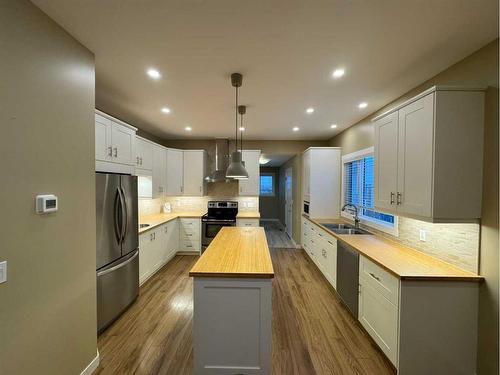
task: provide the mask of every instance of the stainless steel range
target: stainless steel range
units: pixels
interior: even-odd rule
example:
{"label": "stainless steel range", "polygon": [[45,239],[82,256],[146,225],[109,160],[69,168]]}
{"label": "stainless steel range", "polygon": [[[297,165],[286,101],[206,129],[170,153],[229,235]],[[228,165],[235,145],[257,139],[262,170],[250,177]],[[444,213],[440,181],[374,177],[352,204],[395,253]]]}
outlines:
{"label": "stainless steel range", "polygon": [[202,218],[202,251],[207,247],[223,226],[236,226],[236,217],[238,213],[238,203],[233,201],[208,201],[208,212]]}

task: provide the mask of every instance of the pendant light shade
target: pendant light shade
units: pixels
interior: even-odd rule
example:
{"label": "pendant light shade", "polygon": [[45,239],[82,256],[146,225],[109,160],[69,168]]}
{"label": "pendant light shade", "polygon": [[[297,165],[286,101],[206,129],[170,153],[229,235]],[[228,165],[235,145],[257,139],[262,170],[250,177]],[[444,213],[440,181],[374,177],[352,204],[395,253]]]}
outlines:
{"label": "pendant light shade", "polygon": [[236,129],[235,145],[235,150],[232,154],[231,158],[231,162],[229,166],[226,171],[226,178],[243,179],[248,179],[249,175],[242,161],[242,155],[238,148],[238,89],[242,84],[242,75],[238,73],[233,73],[231,76],[231,81],[232,85],[236,90],[236,104],[235,108],[236,114],[236,119],[235,123]]}
{"label": "pendant light shade", "polygon": [[240,151],[236,151],[232,153],[231,162],[226,172],[226,177],[230,178],[239,179],[248,179],[249,176],[247,171],[244,166],[242,160],[242,155]]}

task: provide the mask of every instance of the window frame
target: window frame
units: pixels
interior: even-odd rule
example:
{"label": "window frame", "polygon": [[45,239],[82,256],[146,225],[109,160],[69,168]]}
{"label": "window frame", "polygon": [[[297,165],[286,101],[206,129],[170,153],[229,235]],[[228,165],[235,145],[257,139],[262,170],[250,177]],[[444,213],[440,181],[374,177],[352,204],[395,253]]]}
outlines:
{"label": "window frame", "polygon": [[[276,174],[272,172],[261,172],[259,178],[259,197],[275,197],[276,195]],[[262,194],[261,191],[261,177],[263,176],[271,176],[272,178],[272,193],[270,194]]]}
{"label": "window frame", "polygon": [[[394,216],[394,224],[391,226],[390,224],[386,224],[382,221],[368,216],[364,216],[360,211],[359,215],[360,223],[377,230],[397,237],[399,236],[398,216],[392,213],[388,213],[376,210],[376,211],[388,214]],[[345,192],[345,164],[351,162],[365,158],[370,156],[374,156],[374,147],[371,147],[353,152],[342,156],[342,165],[341,167],[342,171],[341,200],[341,206],[344,206]],[[349,213],[341,210],[341,216],[351,221],[353,220],[353,216]]]}

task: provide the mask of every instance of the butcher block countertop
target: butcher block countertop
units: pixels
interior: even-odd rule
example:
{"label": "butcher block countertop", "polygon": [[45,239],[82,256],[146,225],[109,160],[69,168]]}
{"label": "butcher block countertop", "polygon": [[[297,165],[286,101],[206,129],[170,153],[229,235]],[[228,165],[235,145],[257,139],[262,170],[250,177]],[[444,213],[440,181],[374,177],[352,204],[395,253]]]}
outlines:
{"label": "butcher block countertop", "polygon": [[139,234],[147,231],[157,226],[178,218],[201,218],[206,212],[183,212],[167,213],[163,213],[148,215],[144,215],[139,217],[139,224],[150,224],[150,226],[143,228],[139,228]]}
{"label": "butcher block countertop", "polygon": [[216,236],[191,270],[189,275],[193,277],[222,277],[245,278],[274,278],[274,272],[270,254],[265,233],[263,227],[223,227]]}
{"label": "butcher block countertop", "polygon": [[414,249],[410,248],[376,235],[338,235],[322,225],[322,223],[341,223],[346,221],[341,219],[315,219],[307,218],[312,222],[320,227],[339,240],[342,241],[356,250],[362,255],[369,259],[400,279],[405,280],[477,281],[482,281],[483,277],[474,273],[467,271],[441,260]]}
{"label": "butcher block countertop", "polygon": [[248,218],[251,219],[260,219],[260,212],[256,211],[239,211],[236,217],[238,219]]}

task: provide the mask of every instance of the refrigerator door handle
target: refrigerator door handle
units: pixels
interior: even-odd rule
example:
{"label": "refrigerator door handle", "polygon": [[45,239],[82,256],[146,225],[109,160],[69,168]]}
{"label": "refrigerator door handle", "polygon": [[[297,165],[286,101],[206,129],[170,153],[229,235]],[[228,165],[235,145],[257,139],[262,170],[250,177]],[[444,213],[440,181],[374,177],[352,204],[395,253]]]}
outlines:
{"label": "refrigerator door handle", "polygon": [[117,270],[118,269],[123,267],[131,262],[138,256],[139,253],[140,252],[136,250],[135,254],[129,258],[125,261],[112,267],[108,269],[103,270],[97,273],[97,277],[102,276],[109,273]]}
{"label": "refrigerator door handle", "polygon": [[122,222],[121,235],[122,241],[124,241],[127,230],[128,215],[128,211],[125,197],[125,193],[121,187],[119,187],[120,196],[120,200],[122,208]]}
{"label": "refrigerator door handle", "polygon": [[[120,220],[121,200],[122,202],[121,194],[119,188],[117,188],[117,190],[115,194],[114,209],[114,224],[115,234],[118,244],[121,244],[122,240],[121,232],[119,224]],[[117,203],[120,202],[120,205]]]}

